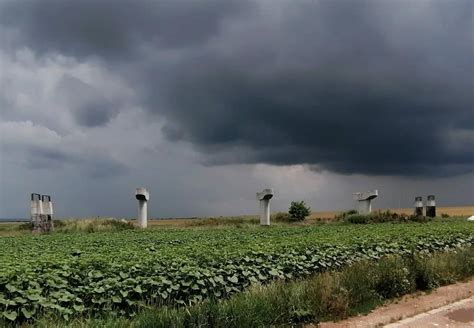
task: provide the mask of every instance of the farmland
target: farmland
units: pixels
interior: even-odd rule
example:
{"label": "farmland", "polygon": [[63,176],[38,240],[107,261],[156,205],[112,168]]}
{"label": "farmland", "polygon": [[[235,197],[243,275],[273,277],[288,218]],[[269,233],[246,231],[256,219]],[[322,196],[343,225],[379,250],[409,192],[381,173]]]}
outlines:
{"label": "farmland", "polygon": [[[437,207],[438,215],[446,214],[452,217],[461,217],[463,216],[468,217],[474,214],[474,206]],[[204,218],[195,218],[195,220],[170,218],[171,219],[159,220],[152,220],[148,223],[153,226],[184,226],[193,225],[192,221],[204,220]],[[344,211],[316,211],[306,218],[306,223],[312,223],[320,221],[332,221],[335,217]],[[413,208],[392,208],[390,209],[380,209],[384,211],[388,210],[394,213],[401,214],[410,214],[413,212]],[[257,216],[248,215],[236,217],[241,219],[248,220],[252,219],[257,220]],[[221,219],[227,219],[226,217]]]}
{"label": "farmland", "polygon": [[335,270],[364,259],[377,259],[388,254],[428,253],[472,245],[474,241],[474,224],[461,220],[454,219],[422,224],[397,224],[349,225],[340,223],[305,226],[283,226],[264,228],[249,226],[244,228],[228,227],[217,229],[162,228],[145,231],[130,230],[121,232],[54,234],[38,236],[28,235],[0,238],[0,296],[1,312],[5,320],[17,321],[33,318],[51,311],[67,319],[75,316],[87,314],[115,313],[119,315],[130,315],[144,307],[165,305],[182,306],[197,303],[207,298],[225,298],[254,284],[265,283],[275,279],[288,279],[307,276],[316,272]]}

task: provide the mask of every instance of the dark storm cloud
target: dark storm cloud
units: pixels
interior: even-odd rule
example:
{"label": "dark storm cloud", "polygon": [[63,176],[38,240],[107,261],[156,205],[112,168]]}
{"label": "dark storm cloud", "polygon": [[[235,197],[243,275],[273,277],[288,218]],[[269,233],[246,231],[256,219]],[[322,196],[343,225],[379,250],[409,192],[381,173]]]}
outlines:
{"label": "dark storm cloud", "polygon": [[72,163],[75,161],[74,157],[68,154],[63,151],[57,149],[53,149],[46,147],[40,147],[36,146],[34,147],[30,147],[26,161],[26,166],[31,169],[57,169],[62,167],[68,163]]}
{"label": "dark storm cloud", "polygon": [[227,1],[209,0],[205,2],[186,0],[160,1],[96,0],[65,1],[61,0],[52,0],[38,1],[32,0],[18,1],[14,0],[3,3],[0,13],[0,19],[5,26],[14,27],[21,26],[22,41],[40,52],[60,52],[68,55],[81,57],[94,55],[109,59],[127,57],[134,54],[143,43],[151,42],[162,47],[181,47],[203,42],[217,32],[222,18],[248,8],[248,0],[233,0]]}
{"label": "dark storm cloud", "polygon": [[37,146],[31,146],[25,159],[27,168],[34,169],[40,169],[55,170],[67,167],[72,167],[75,171],[76,174],[85,174],[89,177],[96,178],[100,178],[115,177],[124,174],[130,169],[121,163],[103,154],[91,153],[81,154],[77,154],[70,150],[54,148],[36,145]]}
{"label": "dark storm cloud", "polygon": [[[473,2],[469,1],[352,1],[291,1],[259,2],[259,11],[245,2],[183,1],[165,2],[79,1],[75,2],[53,1],[13,1],[3,6],[1,21],[20,32],[20,41],[41,53],[59,52],[80,58],[98,56],[128,79],[149,111],[164,116],[168,122],[163,131],[170,140],[186,140],[207,155],[209,164],[247,163],[306,164],[336,172],[393,175],[450,175],[474,171],[473,138],[474,131],[473,94]],[[97,106],[85,106],[77,120],[84,125],[104,124],[106,117],[89,117]]]}
{"label": "dark storm cloud", "polygon": [[[171,137],[190,141],[211,155],[210,163],[261,162],[277,164],[316,163],[320,168],[343,173],[447,175],[473,171],[474,157],[468,147],[474,147],[472,138],[457,139],[457,144],[465,147],[454,147],[449,138],[450,131],[463,127],[474,133],[473,84],[472,2],[433,3],[410,19],[410,2],[396,3],[404,9],[396,13],[397,8],[375,3],[320,2],[295,7],[287,6],[288,13],[267,31],[264,24],[258,24],[244,31],[234,46],[230,40],[229,45],[235,52],[220,47],[204,49],[188,55],[171,68],[170,79],[162,84],[161,96],[167,100],[166,115],[172,123],[163,131]],[[237,157],[229,148],[240,149]]]}
{"label": "dark storm cloud", "polygon": [[70,109],[77,123],[82,126],[91,127],[96,127],[106,124],[113,116],[117,114],[120,104],[113,104],[108,100],[97,90],[93,87],[75,77],[65,74],[59,82],[57,88],[57,92],[61,97],[65,107]]}

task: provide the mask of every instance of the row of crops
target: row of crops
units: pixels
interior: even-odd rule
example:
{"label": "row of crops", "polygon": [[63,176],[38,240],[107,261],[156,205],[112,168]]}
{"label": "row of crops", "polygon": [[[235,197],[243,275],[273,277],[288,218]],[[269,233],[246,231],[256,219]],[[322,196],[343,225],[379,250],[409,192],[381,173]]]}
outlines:
{"label": "row of crops", "polygon": [[72,234],[58,234],[38,236],[5,237],[0,239],[0,312],[4,319],[14,321],[30,319],[51,311],[67,319],[77,315],[102,313],[124,315],[132,314],[145,306],[158,306],[163,304],[182,305],[191,304],[210,297],[223,298],[240,291],[254,283],[264,283],[277,278],[285,279],[304,276],[317,272],[336,269],[363,259],[376,259],[388,254],[429,253],[474,245],[474,226],[471,222],[452,221],[426,224],[386,224],[359,226],[332,224],[307,227],[283,227],[241,229],[235,228],[202,230],[180,229],[169,229],[146,231],[128,231],[116,233]]}

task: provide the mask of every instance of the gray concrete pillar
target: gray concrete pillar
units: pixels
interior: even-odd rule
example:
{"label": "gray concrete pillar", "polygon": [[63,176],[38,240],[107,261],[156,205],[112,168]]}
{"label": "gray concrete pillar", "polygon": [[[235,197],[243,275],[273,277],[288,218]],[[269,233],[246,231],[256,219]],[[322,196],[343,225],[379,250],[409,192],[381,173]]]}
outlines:
{"label": "gray concrete pillar", "polygon": [[436,217],[436,209],[435,196],[433,195],[429,195],[427,196],[426,209],[426,216],[429,217]]}
{"label": "gray concrete pillar", "polygon": [[136,198],[138,201],[138,216],[137,220],[138,222],[138,226],[141,228],[147,228],[147,203],[149,199],[149,195],[148,191],[144,188],[140,187],[142,188],[136,188]]}
{"label": "gray concrete pillar", "polygon": [[263,191],[256,194],[257,196],[257,200],[259,201],[260,211],[260,225],[266,226],[270,226],[270,200],[273,196],[274,194],[273,189],[264,189]]}
{"label": "gray concrete pillar", "polygon": [[32,232],[37,233],[49,232],[53,231],[54,227],[53,222],[53,208],[51,198],[51,196],[47,195],[43,195],[32,193],[30,207],[32,227]]}
{"label": "gray concrete pillar", "polygon": [[363,214],[367,214],[371,212],[371,201],[377,197],[378,197],[378,190],[375,190],[371,191],[354,193],[352,198],[358,202],[358,213]]}
{"label": "gray concrete pillar", "polygon": [[53,217],[53,207],[52,200],[50,195],[42,195],[41,197],[43,209],[43,219],[42,217],[43,229],[44,231],[49,232],[54,230]]}
{"label": "gray concrete pillar", "polygon": [[43,209],[41,195],[36,193],[31,193],[30,209],[32,228],[32,232],[41,232],[41,222],[43,213]]}
{"label": "gray concrete pillar", "polygon": [[423,216],[423,205],[422,198],[421,196],[417,196],[418,197],[415,197],[414,209],[415,207],[414,214],[416,216]]}

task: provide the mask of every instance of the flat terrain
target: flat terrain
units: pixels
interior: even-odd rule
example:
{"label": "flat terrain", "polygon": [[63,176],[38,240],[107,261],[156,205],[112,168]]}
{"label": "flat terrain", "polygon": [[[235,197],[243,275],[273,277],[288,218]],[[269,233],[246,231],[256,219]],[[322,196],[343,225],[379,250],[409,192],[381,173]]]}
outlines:
{"label": "flat terrain", "polygon": [[[198,224],[192,222],[192,221],[209,220],[209,218],[169,218],[171,219],[157,220],[150,220],[149,224],[153,226],[164,226],[168,225],[175,226],[194,226]],[[437,207],[437,215],[446,214],[452,217],[460,217],[464,216],[468,217],[474,214],[474,205],[470,206],[446,207]],[[311,224],[320,221],[326,221],[334,219],[336,215],[340,214],[344,211],[321,211],[319,212],[313,212],[306,220],[306,224]],[[413,208],[390,208],[389,211],[401,214],[409,214],[413,213]],[[244,216],[233,217],[229,219],[253,220],[257,220],[257,215],[248,215]],[[219,217],[216,219],[225,219],[225,217]],[[212,222],[207,222],[208,224],[212,225]],[[379,209],[385,212],[386,209]],[[217,221],[213,223],[217,225]]]}
{"label": "flat terrain", "polygon": [[113,313],[122,314],[136,311],[144,304],[193,304],[209,297],[222,298],[241,291],[255,283],[267,283],[277,278],[286,279],[308,276],[313,273],[338,269],[360,260],[376,260],[388,254],[406,255],[415,252],[428,253],[472,245],[474,241],[474,224],[463,219],[451,218],[424,223],[353,225],[341,223],[315,224],[307,226],[282,224],[269,227],[237,223],[233,226],[186,228],[175,228],[88,233],[82,232],[39,235],[26,234],[18,236],[0,238],[0,292],[0,304],[6,304],[4,317],[14,318],[33,315],[39,309],[53,309],[65,317],[93,309],[97,313]]}
{"label": "flat terrain", "polygon": [[[232,220],[243,223],[250,222],[256,223],[258,219],[257,215],[241,215],[243,216],[227,217],[178,218],[170,218],[155,220],[148,220],[149,227],[158,226],[188,227],[205,226],[217,226],[221,220]],[[446,214],[452,217],[468,217],[474,214],[474,205],[469,206],[447,207],[437,207],[437,215]],[[315,211],[306,220],[305,225],[312,224],[321,221],[330,221],[335,218],[335,216],[342,213],[344,211]],[[17,231],[16,227],[22,223],[14,222],[0,222],[0,236],[5,235],[19,235],[24,233]],[[393,208],[387,210],[400,214],[409,214],[413,212],[413,208]],[[385,211],[386,209],[379,209]]]}

